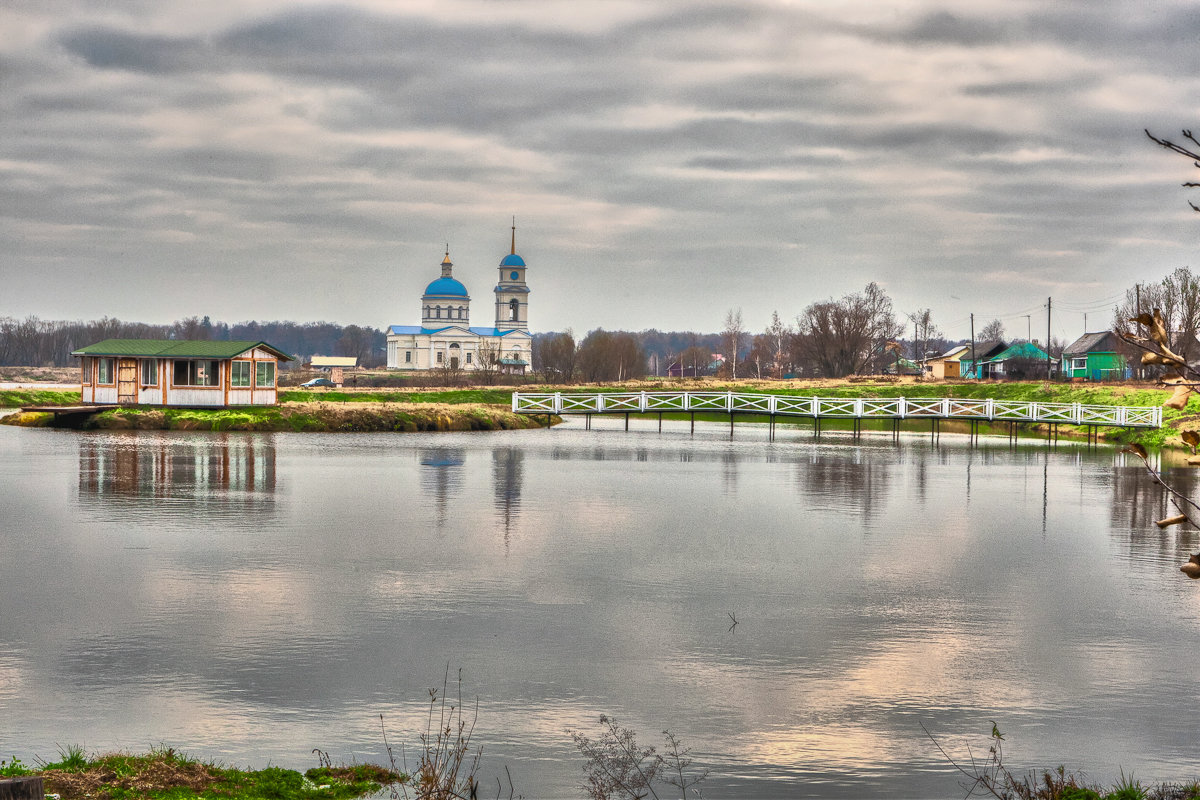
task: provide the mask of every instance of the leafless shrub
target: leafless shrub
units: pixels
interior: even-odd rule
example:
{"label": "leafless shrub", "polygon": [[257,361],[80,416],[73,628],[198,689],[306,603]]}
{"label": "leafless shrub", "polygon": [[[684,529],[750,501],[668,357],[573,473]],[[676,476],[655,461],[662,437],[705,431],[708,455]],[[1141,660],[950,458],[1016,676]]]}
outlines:
{"label": "leafless shrub", "polygon": [[599,720],[604,729],[596,740],[574,729],[569,732],[576,746],[586,759],[583,769],[586,781],[582,787],[591,800],[642,800],[646,798],[660,799],[655,787],[671,786],[678,790],[681,798],[686,798],[690,790],[696,797],[701,796],[697,785],[708,776],[708,770],[689,772],[692,762],[690,748],[685,748],[677,737],[668,731],[662,731],[666,741],[666,750],[662,754],[653,746],[642,747],[637,744],[635,731],[619,726],[615,720],[602,714]]}
{"label": "leafless shrub", "polygon": [[429,706],[426,730],[419,737],[421,744],[416,767],[410,772],[402,749],[399,766],[380,715],[385,747],[393,771],[405,775],[408,779],[392,784],[391,791],[392,800],[477,800],[479,787],[476,775],[482,753],[481,746],[472,750],[471,740],[478,714],[478,700],[470,720],[463,716],[461,694],[462,678],[460,669],[457,684],[457,704],[447,704],[448,678],[448,665],[442,689],[429,689]]}

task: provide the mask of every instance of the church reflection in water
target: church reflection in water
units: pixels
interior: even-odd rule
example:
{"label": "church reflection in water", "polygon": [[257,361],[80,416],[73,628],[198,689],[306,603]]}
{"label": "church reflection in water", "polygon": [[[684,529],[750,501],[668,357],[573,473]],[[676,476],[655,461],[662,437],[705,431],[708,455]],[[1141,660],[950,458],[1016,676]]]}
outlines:
{"label": "church reflection in water", "polygon": [[503,447],[492,450],[494,502],[502,524],[505,544],[508,545],[513,525],[519,512],[523,479],[523,467],[524,451],[515,447]]}
{"label": "church reflection in water", "polygon": [[[440,528],[449,520],[459,496],[465,489],[469,478],[478,479],[478,470],[483,467],[477,462],[472,465],[467,448],[451,446],[422,448],[417,452],[421,468],[421,488],[423,493],[432,500],[437,524]],[[521,447],[495,447],[491,451],[491,479],[494,505],[506,545],[519,517],[523,479],[524,451]],[[470,451],[470,456],[478,456],[477,451]]]}
{"label": "church reflection in water", "polygon": [[149,436],[123,436],[81,437],[79,448],[79,498],[81,502],[98,501],[115,504],[125,501],[143,505],[148,500],[161,500],[164,504],[185,501],[206,505],[227,505],[241,508],[268,507],[273,504],[276,487],[276,448],[270,436],[238,434],[212,434],[199,438],[180,438]]}

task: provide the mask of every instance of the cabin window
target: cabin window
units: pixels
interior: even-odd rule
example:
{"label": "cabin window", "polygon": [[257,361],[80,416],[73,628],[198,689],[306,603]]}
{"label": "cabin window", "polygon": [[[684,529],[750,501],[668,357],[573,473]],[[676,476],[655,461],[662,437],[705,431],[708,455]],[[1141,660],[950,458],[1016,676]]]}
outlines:
{"label": "cabin window", "polygon": [[273,388],[275,384],[275,363],[270,361],[256,363],[256,386]]}
{"label": "cabin window", "polygon": [[242,361],[233,361],[231,365],[231,378],[230,383],[231,387],[249,387],[251,384],[252,361],[240,360]]}
{"label": "cabin window", "polygon": [[219,385],[219,361],[211,360],[176,360],[173,364],[173,383],[177,386],[189,386],[210,387]]}
{"label": "cabin window", "polygon": [[143,359],[141,362],[141,381],[142,385],[151,386],[158,384],[158,361],[155,359]]}
{"label": "cabin window", "polygon": [[1087,367],[1087,357],[1075,358],[1071,359],[1071,364],[1070,368],[1074,370],[1085,370]]}
{"label": "cabin window", "polygon": [[97,384],[110,384],[114,383],[114,359],[110,358],[100,358],[96,360],[97,362]]}
{"label": "cabin window", "polygon": [[405,363],[411,363],[412,361],[412,352],[410,351],[406,351],[405,354]]}

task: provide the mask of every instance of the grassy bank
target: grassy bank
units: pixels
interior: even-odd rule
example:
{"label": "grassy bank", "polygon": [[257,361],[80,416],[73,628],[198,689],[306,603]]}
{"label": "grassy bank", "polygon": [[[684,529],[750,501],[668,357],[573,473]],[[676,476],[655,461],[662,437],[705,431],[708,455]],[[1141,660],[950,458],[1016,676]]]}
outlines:
{"label": "grassy bank", "polygon": [[[414,391],[369,390],[281,390],[279,406],[270,408],[205,410],[164,409],[120,410],[97,415],[89,425],[104,428],[147,428],[201,430],[390,431],[488,430],[533,427],[538,425],[508,412],[513,389],[505,387],[451,388]],[[956,398],[1160,407],[1170,392],[1147,385],[1025,382],[917,382],[887,379],[848,381],[717,381],[709,379],[679,381],[656,379],[616,385],[530,385],[519,390],[530,392],[661,391],[666,390],[758,392],[798,396],[885,398]],[[1165,409],[1162,430],[1101,429],[1101,436],[1111,443],[1138,443],[1150,448],[1181,447],[1180,431],[1200,428],[1200,400],[1194,399],[1184,411]],[[0,390],[0,407],[80,403],[79,392]],[[22,415],[2,419],[7,424],[35,426],[49,424],[48,419]],[[1085,436],[1085,430],[1063,425],[1058,428],[1061,437]],[[1044,430],[1026,425],[1025,432],[1032,436],[1044,435]],[[908,423],[905,429],[924,430],[922,423]],[[835,431],[839,424],[828,420],[822,427]],[[1007,434],[1005,427],[981,431]],[[947,423],[942,430],[953,431],[955,423]],[[722,415],[711,415],[711,420],[728,420]]]}
{"label": "grassy bank", "polygon": [[[323,765],[303,772],[272,766],[260,770],[236,768],[198,760],[165,747],[138,755],[123,752],[87,757],[79,747],[60,749],[60,761],[27,766],[14,757],[11,761],[0,760],[0,778],[41,776],[46,793],[56,795],[62,800],[308,800],[353,800],[361,797],[378,796],[391,787],[393,797],[407,797],[410,790],[418,797],[463,797],[467,795],[421,791],[430,788],[415,777],[370,764],[336,767]],[[979,794],[990,794],[983,787],[990,784],[998,796],[1036,800],[1200,800],[1200,783],[1144,785],[1131,775],[1122,777],[1116,785],[1103,788],[1061,768],[1018,776],[1002,771],[979,770],[987,784],[975,783]]]}
{"label": "grassy bank", "polygon": [[[267,407],[224,409],[173,409],[137,408],[108,410],[73,423],[65,421],[59,424],[79,424],[83,429],[128,430],[355,432],[488,431],[541,427],[542,421],[515,414],[505,408],[468,403],[453,405],[437,403],[415,404],[389,403],[336,403],[306,402]],[[0,417],[0,424],[28,427],[47,427],[54,424],[53,414],[31,412]]]}
{"label": "grassy bank", "polygon": [[34,405],[73,405],[81,403],[81,393],[76,391],[23,389],[11,389],[7,390],[0,390],[0,407],[11,408]]}
{"label": "grassy bank", "polygon": [[120,753],[87,757],[80,748],[71,747],[59,752],[62,760],[33,767],[25,765],[15,758],[8,762],[0,760],[0,777],[41,776],[47,794],[56,794],[63,800],[85,800],[98,797],[110,800],[229,800],[236,797],[245,800],[347,800],[377,793],[384,787],[407,781],[409,777],[372,765],[357,765],[350,767],[317,767],[304,773],[276,767],[254,770],[224,767],[213,762],[201,762],[170,749],[161,749],[138,755]]}

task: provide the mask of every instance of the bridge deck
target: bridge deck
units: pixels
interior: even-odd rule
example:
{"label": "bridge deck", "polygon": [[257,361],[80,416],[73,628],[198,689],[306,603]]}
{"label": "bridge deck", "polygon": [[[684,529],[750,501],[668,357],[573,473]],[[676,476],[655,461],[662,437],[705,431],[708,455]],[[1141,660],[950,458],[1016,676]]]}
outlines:
{"label": "bridge deck", "polygon": [[1162,426],[1162,407],[1133,407],[984,399],[944,398],[831,398],[734,392],[655,391],[651,392],[534,393],[512,393],[512,411],[523,414],[591,414],[681,412],[710,412],[812,418],[873,419],[950,419],[1144,428],[1157,428]]}

